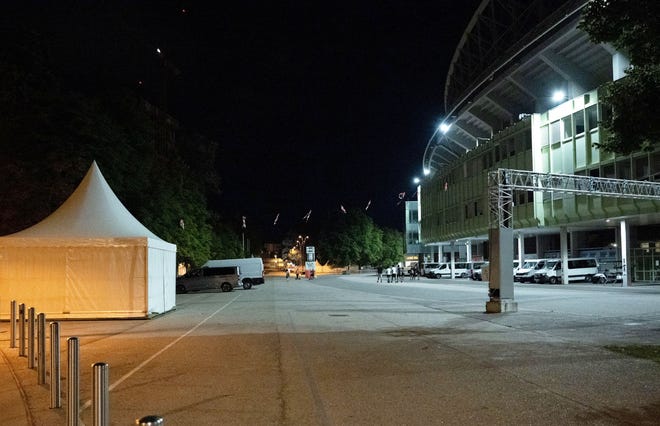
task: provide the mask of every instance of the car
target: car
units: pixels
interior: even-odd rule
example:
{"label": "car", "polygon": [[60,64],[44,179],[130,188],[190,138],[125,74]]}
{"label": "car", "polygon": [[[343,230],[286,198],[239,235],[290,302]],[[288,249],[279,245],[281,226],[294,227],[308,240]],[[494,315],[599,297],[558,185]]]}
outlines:
{"label": "car", "polygon": [[[469,262],[455,262],[453,272],[453,278],[469,278],[473,263]],[[451,263],[443,263],[438,269],[435,273],[436,277],[443,278],[451,278]]]}
{"label": "car", "polygon": [[[569,282],[593,282],[593,277],[599,273],[598,269],[599,265],[595,258],[567,258],[568,273],[567,273]],[[547,282],[551,284],[561,283],[563,278],[562,269],[562,261],[559,259],[548,259],[542,267],[537,266],[535,270],[534,281],[538,283],[543,283]]]}
{"label": "car", "polygon": [[240,267],[232,266],[234,267],[204,267],[193,270],[183,276],[176,279],[176,293],[186,293],[190,291],[196,291],[214,289],[220,290],[223,292],[229,292],[242,285],[244,289],[250,289],[252,285],[249,282],[241,283],[240,278]]}
{"label": "car", "polygon": [[424,263],[421,272],[422,275],[428,278],[434,278],[434,276],[432,276],[431,271],[439,267],[439,263],[426,263],[425,265]]}
{"label": "car", "polygon": [[247,284],[255,285],[264,283],[264,267],[262,259],[259,257],[254,258],[223,259],[215,260],[209,260],[201,267],[216,267],[235,266],[240,268],[240,279],[244,286]]}
{"label": "car", "polygon": [[540,267],[534,269],[533,282],[541,284],[548,282],[552,284],[556,284],[558,282],[558,278],[556,272],[557,270],[561,270],[561,259],[549,259],[544,262],[539,262]]}
{"label": "car", "polygon": [[448,266],[448,264],[444,263],[440,263],[442,264],[439,264],[435,267],[431,269],[426,271],[426,277],[431,278],[440,278],[442,273],[447,270]]}
{"label": "car", "polygon": [[545,259],[527,259],[516,271],[514,275],[514,282],[523,282],[521,283],[529,282],[533,282],[536,268],[541,269],[545,263]]}

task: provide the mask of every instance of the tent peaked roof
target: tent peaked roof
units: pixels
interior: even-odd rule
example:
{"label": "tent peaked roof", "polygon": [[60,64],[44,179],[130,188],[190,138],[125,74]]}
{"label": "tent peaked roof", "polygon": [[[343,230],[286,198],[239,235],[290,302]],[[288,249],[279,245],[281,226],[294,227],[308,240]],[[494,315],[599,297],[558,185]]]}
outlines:
{"label": "tent peaked roof", "polygon": [[130,237],[146,237],[161,240],[137,220],[124,206],[114,193],[101,173],[95,160],[80,184],[68,199],[52,214],[40,222],[20,232],[10,235],[10,237],[85,238],[111,237],[115,238]]}

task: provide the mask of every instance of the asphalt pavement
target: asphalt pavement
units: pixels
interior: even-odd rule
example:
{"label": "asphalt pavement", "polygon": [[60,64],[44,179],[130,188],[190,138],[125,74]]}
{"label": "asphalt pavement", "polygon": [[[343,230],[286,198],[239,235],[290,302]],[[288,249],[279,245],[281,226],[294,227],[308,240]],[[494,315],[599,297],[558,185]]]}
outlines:
{"label": "asphalt pavement", "polygon": [[622,287],[607,285],[515,285],[518,313],[485,314],[487,284],[462,280],[406,280],[402,283],[377,283],[374,274],[323,276],[311,281],[270,277],[264,285],[228,293],[206,292],[177,295],[177,310],[149,320],[62,321],[62,408],[49,409],[49,385],[37,385],[37,374],[9,343],[8,322],[0,323],[0,425],[66,425],[66,337],[75,336],[80,339],[81,424],[92,424],[91,364],[107,361],[110,371],[110,424],[133,424],[138,417],[160,415],[168,425],[238,424],[262,425],[371,425],[485,424],[660,425],[660,364],[607,350],[608,345],[660,345],[660,286]]}

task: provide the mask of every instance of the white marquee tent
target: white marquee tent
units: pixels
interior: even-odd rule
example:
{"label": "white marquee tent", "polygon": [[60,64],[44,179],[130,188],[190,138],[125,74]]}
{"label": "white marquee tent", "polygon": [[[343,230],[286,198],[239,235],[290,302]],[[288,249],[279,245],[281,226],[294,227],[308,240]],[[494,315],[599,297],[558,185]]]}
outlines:
{"label": "white marquee tent", "polygon": [[109,186],[94,162],[78,187],[62,206],[44,220],[20,232],[0,238],[0,318],[9,319],[10,300],[14,300],[45,314],[48,319],[143,318],[175,308],[176,246],[160,239],[140,223],[121,203]]}

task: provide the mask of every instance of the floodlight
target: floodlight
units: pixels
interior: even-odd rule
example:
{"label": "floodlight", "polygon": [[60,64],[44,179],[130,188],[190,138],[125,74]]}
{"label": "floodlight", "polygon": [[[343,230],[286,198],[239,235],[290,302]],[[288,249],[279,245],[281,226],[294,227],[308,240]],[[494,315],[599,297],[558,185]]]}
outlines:
{"label": "floodlight", "polygon": [[553,101],[558,102],[559,102],[565,99],[566,97],[566,96],[565,92],[561,90],[558,90],[554,92],[552,97]]}

